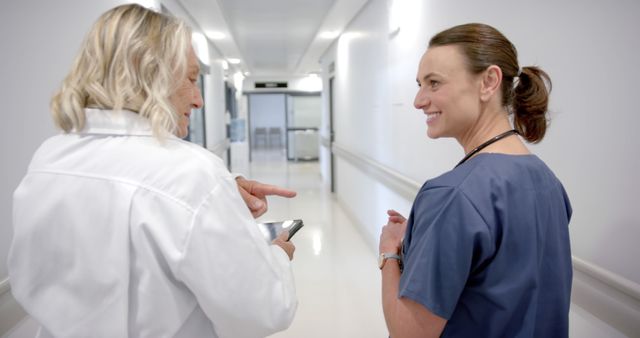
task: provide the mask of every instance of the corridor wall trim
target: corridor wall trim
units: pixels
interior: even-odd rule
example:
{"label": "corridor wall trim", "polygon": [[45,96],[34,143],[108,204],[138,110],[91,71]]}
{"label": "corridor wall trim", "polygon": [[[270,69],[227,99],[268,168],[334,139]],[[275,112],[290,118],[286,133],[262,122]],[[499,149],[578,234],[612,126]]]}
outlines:
{"label": "corridor wall trim", "polygon": [[0,296],[1,296],[10,291],[10,286],[9,279],[7,278],[0,282]]}
{"label": "corridor wall trim", "polygon": [[10,290],[11,290],[9,278],[0,281],[0,336],[4,337],[7,333],[19,323],[27,315],[14,298]]}
{"label": "corridor wall trim", "polygon": [[334,142],[330,150],[335,154],[346,160],[360,170],[368,174],[409,200],[413,200],[420,188],[421,184],[403,175],[392,169],[385,166],[374,160],[364,156],[356,154],[339,145]]}

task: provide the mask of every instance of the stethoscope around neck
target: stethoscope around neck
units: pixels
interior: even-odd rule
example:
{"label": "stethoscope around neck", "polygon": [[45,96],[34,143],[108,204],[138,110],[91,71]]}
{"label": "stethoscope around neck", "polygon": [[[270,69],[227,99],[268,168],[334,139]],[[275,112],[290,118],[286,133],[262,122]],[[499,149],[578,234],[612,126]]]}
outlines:
{"label": "stethoscope around neck", "polygon": [[492,138],[475,148],[466,155],[454,168],[455,169],[456,168],[465,162],[480,151],[490,145],[502,139],[514,134],[518,134],[519,135],[518,131],[514,129],[507,131],[496,136]]}

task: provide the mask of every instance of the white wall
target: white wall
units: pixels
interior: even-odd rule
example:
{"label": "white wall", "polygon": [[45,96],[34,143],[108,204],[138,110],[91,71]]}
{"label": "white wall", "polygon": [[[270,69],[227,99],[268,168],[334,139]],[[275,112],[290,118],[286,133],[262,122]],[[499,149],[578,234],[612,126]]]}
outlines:
{"label": "white wall", "polygon": [[[227,155],[222,153],[226,144],[226,122],[225,115],[225,94],[224,71],[222,67],[221,61],[212,57],[209,67],[210,72],[205,77],[205,83],[203,96],[205,101],[206,147],[213,152],[222,157]],[[210,47],[210,55],[217,55],[217,51]]]}
{"label": "white wall", "polygon": [[[334,123],[335,142],[355,153],[385,163],[387,158],[393,151],[390,141],[394,138],[393,129],[388,128],[398,121],[389,112],[390,104],[389,77],[387,72],[389,61],[387,53],[387,7],[385,1],[370,1],[365,8],[352,22],[348,29],[331,48],[323,60],[323,69],[333,62],[335,66],[333,86]],[[362,174],[339,157],[335,157],[335,187],[338,199],[347,205],[353,218],[366,225],[362,232],[369,243],[376,243],[382,226],[386,223],[386,208],[396,208],[407,215],[410,208],[410,200],[400,204],[391,202],[393,192],[374,179]],[[328,100],[325,96],[321,136],[328,139]],[[325,167],[324,161],[329,156],[323,151],[321,155],[321,167]],[[328,88],[328,80],[323,87]]]}
{"label": "white wall", "polygon": [[301,128],[306,127],[313,127],[317,128],[320,126],[321,118],[321,103],[320,96],[299,96],[289,95],[287,98],[287,113],[288,119],[287,123],[291,127]]}
{"label": "white wall", "polygon": [[[0,6],[0,77],[2,81],[0,93],[4,122],[4,129],[0,136],[1,177],[0,182],[0,283],[8,278],[6,262],[9,247],[13,232],[11,223],[12,205],[12,194],[19,183],[36,148],[47,138],[57,133],[49,114],[49,100],[69,70],[84,36],[98,16],[112,7],[131,1],[111,0],[90,1],[74,0],[44,1],[25,0],[21,1],[4,1]],[[207,112],[207,141],[213,145],[224,140],[223,106],[224,102],[221,65],[212,59],[211,73],[205,80]],[[0,297],[0,336],[9,329],[23,315],[8,292]],[[155,1],[142,1],[153,6]],[[215,59],[215,50],[209,54]]]}
{"label": "white wall", "polygon": [[[471,1],[443,1],[397,0],[394,8],[391,1],[370,1],[323,58],[323,68],[335,61],[334,124],[336,144],[358,155],[369,159],[417,182],[421,182],[451,169],[464,154],[454,140],[431,140],[426,137],[425,117],[412,106],[417,88],[415,82],[418,61],[432,35],[453,25],[471,22],[488,23],[502,31],[518,48],[521,66],[536,64],[548,71],[554,83],[550,106],[552,122],[544,141],[530,149],[544,159],[564,184],[572,201],[574,214],[570,227],[573,255],[606,269],[636,285],[640,283],[639,247],[635,244],[640,236],[640,215],[634,210],[640,185],[637,175],[640,171],[639,140],[633,136],[640,121],[634,98],[640,71],[636,66],[640,45],[637,35],[640,30],[640,1],[626,0],[610,3],[600,0],[558,2],[545,0],[532,4],[505,0]],[[409,201],[395,204],[384,202],[396,199],[393,190],[362,177],[363,173],[342,158],[337,158],[337,196],[361,224],[369,242],[375,246],[386,208],[397,208],[407,214]],[[400,31],[389,36],[388,21],[390,7],[401,12]],[[327,167],[327,153],[322,156],[324,173]],[[324,117],[326,122],[328,109],[325,101]],[[573,312],[572,318],[583,318]],[[328,137],[326,128],[321,135]]]}

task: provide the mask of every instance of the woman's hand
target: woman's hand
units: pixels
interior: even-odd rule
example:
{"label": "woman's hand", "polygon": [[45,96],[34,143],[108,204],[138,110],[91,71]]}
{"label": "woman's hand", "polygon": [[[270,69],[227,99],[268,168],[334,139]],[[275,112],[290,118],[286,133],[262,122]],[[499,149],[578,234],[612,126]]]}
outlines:
{"label": "woman's hand", "polygon": [[272,244],[280,246],[285,252],[289,257],[290,261],[291,259],[292,261],[295,248],[294,244],[288,241],[289,235],[288,231],[284,231],[284,232],[280,234],[277,238],[273,240]]}
{"label": "woman's hand", "polygon": [[379,253],[399,253],[401,248],[401,242],[404,237],[407,225],[406,218],[394,210],[388,210],[387,213],[389,215],[388,222],[383,228],[380,236],[379,249]]}
{"label": "woman's hand", "polygon": [[396,211],[392,209],[387,211],[388,216],[388,222],[397,223],[405,223],[406,225],[406,218]]}
{"label": "woman's hand", "polygon": [[296,197],[296,192],[291,190],[272,185],[265,184],[251,180],[247,180],[243,177],[240,176],[236,178],[238,189],[245,203],[250,210],[254,218],[257,218],[265,213],[268,209],[268,205],[266,196],[271,195],[275,195],[288,198]]}

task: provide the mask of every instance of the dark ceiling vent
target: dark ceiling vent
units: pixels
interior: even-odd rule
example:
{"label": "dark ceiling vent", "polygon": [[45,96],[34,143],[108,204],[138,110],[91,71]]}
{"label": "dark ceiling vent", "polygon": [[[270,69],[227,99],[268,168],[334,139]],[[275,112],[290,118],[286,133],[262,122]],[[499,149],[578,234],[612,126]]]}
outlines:
{"label": "dark ceiling vent", "polygon": [[254,82],[255,88],[286,88],[288,87],[288,83],[286,82]]}

